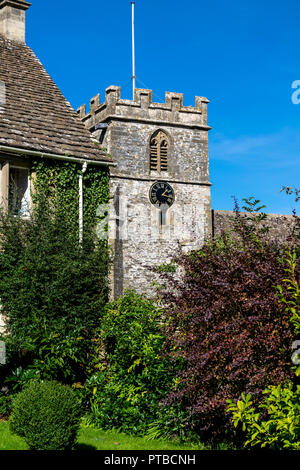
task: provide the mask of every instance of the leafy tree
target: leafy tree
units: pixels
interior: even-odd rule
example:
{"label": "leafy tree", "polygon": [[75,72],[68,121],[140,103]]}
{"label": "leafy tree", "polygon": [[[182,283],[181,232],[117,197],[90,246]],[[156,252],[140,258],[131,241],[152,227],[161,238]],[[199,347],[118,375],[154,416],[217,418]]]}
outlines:
{"label": "leafy tree", "polygon": [[[48,366],[52,360],[54,377],[60,379],[67,373],[69,381],[74,379],[74,369],[82,363],[82,355],[87,359],[88,353],[87,345],[91,342],[99,321],[99,317],[108,297],[108,272],[109,258],[106,242],[97,240],[92,231],[86,231],[83,245],[79,246],[78,237],[72,221],[61,208],[57,209],[55,200],[44,197],[40,192],[29,219],[24,219],[5,213],[0,213],[0,232],[1,240],[0,263],[0,293],[2,313],[5,319],[5,340],[7,347],[9,361],[22,366],[30,365],[35,360],[40,359],[40,366],[48,369],[46,374],[51,374]],[[65,356],[58,354],[63,345],[69,348]],[[73,371],[68,371],[66,361]],[[59,363],[62,370],[58,373]],[[76,341],[80,336],[83,341]]]}
{"label": "leafy tree", "polygon": [[[292,368],[296,374],[294,380],[286,383],[267,387],[263,392],[264,396],[260,403],[254,405],[249,394],[242,394],[241,399],[236,402],[228,399],[228,411],[232,416],[232,423],[245,438],[244,447],[258,447],[278,450],[287,449],[300,450],[300,385],[296,383],[300,375],[299,356],[299,348],[300,340],[293,343],[298,349],[293,355],[292,359],[295,364]],[[299,282],[297,278],[297,246],[292,251],[288,250],[285,255],[287,267],[285,269],[286,277],[282,282],[288,287],[284,294],[282,285],[276,286],[279,300],[285,306],[285,310],[290,316],[290,323],[294,329],[295,334],[299,339],[300,327],[300,293]]]}
{"label": "leafy tree", "polygon": [[[161,274],[168,288],[163,295],[163,300],[168,306],[169,323],[166,332],[167,341],[165,345],[170,357],[183,358],[186,366],[178,378],[178,386],[169,394],[168,403],[179,402],[193,414],[196,431],[210,437],[224,436],[224,430],[230,429],[230,420],[225,411],[227,399],[238,399],[242,393],[251,393],[254,401],[258,401],[261,397],[264,389],[269,385],[283,383],[291,377],[290,362],[293,336],[288,314],[279,299],[275,287],[285,278],[285,265],[283,256],[286,246],[269,240],[267,232],[260,224],[264,217],[259,218],[252,204],[247,217],[241,215],[236,204],[234,227],[234,238],[224,232],[219,238],[205,244],[201,250],[188,254],[180,254],[175,261],[181,267],[184,274],[181,280],[169,273]],[[257,205],[260,201],[247,200]],[[283,292],[287,290],[287,285],[282,285]],[[294,238],[289,244],[297,243]]]}

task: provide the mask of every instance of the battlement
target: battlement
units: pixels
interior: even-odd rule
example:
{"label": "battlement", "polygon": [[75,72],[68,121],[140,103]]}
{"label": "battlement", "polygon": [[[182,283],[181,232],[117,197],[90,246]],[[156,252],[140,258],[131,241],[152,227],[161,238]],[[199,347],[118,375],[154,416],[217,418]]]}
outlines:
{"label": "battlement", "polygon": [[118,86],[111,86],[106,89],[105,102],[101,103],[99,93],[90,100],[90,111],[86,113],[86,105],[80,106],[76,111],[87,127],[92,131],[98,123],[108,121],[112,119],[129,120],[134,120],[144,122],[151,122],[163,124],[180,125],[190,127],[194,127],[210,129],[207,125],[207,104],[210,102],[204,97],[195,96],[195,106],[184,106],[183,101],[184,95],[179,93],[165,92],[165,103],[153,103],[153,90],[141,89],[135,89],[134,100],[129,100],[121,99],[121,88]]}

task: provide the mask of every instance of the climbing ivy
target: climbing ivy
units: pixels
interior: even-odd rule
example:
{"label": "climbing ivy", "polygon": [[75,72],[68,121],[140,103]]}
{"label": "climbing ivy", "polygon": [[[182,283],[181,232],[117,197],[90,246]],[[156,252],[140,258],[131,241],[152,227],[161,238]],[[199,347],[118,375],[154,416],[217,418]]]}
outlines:
{"label": "climbing ivy", "polygon": [[[79,205],[79,178],[83,165],[71,162],[58,162],[54,160],[45,159],[43,160],[34,160],[32,163],[31,178],[33,182],[33,191],[32,198],[34,203],[38,195],[42,193],[55,205],[56,209],[64,213],[65,216],[75,231],[78,231]],[[83,178],[83,204],[84,230],[90,230],[95,227],[102,213],[99,216],[98,211],[99,206],[108,203],[109,199],[109,170],[105,167],[88,166]]]}

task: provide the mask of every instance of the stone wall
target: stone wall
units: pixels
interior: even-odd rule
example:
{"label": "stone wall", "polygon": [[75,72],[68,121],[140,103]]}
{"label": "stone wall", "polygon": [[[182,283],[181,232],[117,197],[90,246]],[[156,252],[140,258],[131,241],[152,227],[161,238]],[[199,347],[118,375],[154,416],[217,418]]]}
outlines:
{"label": "stone wall", "polygon": [[[269,236],[274,239],[285,240],[291,233],[295,224],[295,217],[291,215],[271,214],[267,214],[267,219],[263,223],[264,225],[269,227]],[[232,211],[214,210],[212,212],[212,230],[213,236],[217,236],[221,234],[224,230],[226,231],[230,230],[232,220],[236,214]],[[245,212],[240,214],[245,215]]]}
{"label": "stone wall", "polygon": [[176,197],[174,205],[167,210],[165,226],[160,224],[160,210],[150,204],[148,196],[152,181],[145,181],[122,179],[111,177],[110,225],[109,229],[110,237],[110,243],[115,253],[113,284],[114,297],[118,297],[126,288],[134,288],[139,292],[145,292],[152,293],[154,284],[158,279],[150,268],[170,262],[180,247],[185,250],[190,250],[202,247],[205,237],[210,237],[211,228],[210,209],[210,188],[206,186],[176,183],[172,184]]}
{"label": "stone wall", "polygon": [[[138,178],[150,178],[154,180],[161,179],[169,181],[178,181],[188,183],[198,183],[209,184],[208,153],[208,139],[206,131],[199,129],[183,129],[179,127],[173,127],[169,125],[159,125],[150,123],[128,122],[112,121],[107,130],[103,145],[109,149],[109,152],[118,163],[117,167],[113,168],[110,173],[114,176],[118,176]],[[168,136],[170,143],[170,149],[168,163],[168,172],[161,174],[150,171],[150,164],[149,151],[150,139],[153,134],[158,128],[164,131]]]}

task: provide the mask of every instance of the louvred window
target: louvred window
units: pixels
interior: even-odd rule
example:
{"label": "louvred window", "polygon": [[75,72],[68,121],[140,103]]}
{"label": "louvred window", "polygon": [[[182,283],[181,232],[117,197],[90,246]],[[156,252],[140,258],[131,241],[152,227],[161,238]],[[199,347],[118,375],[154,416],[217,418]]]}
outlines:
{"label": "louvred window", "polygon": [[151,137],[150,148],[150,167],[151,171],[165,172],[168,171],[168,161],[169,143],[167,135],[163,131],[158,131]]}

